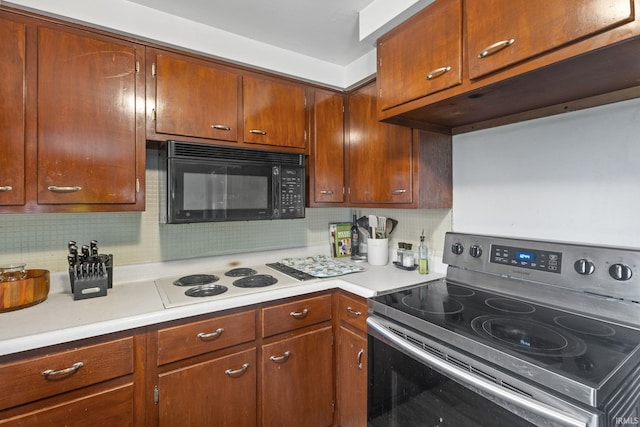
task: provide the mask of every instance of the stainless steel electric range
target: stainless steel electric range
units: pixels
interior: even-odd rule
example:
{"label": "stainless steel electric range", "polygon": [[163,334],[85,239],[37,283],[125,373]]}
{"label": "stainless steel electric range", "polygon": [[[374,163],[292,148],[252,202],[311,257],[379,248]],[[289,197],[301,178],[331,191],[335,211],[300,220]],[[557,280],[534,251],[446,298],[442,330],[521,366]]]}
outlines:
{"label": "stainless steel electric range", "polygon": [[447,233],[443,261],[449,265],[446,278],[373,298],[369,303],[369,375],[368,412],[369,426],[510,426],[514,425],[557,426],[607,426],[640,425],[640,250],[590,246],[453,233]]}

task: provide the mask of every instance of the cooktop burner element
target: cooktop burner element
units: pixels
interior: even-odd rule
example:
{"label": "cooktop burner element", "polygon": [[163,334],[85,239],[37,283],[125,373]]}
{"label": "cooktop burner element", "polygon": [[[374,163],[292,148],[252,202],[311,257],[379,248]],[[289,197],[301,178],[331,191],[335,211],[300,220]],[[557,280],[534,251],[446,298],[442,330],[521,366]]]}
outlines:
{"label": "cooktop burner element", "polygon": [[271,275],[263,274],[257,274],[255,275],[249,276],[238,279],[233,282],[234,286],[242,288],[258,288],[270,286],[275,284],[279,281]]}
{"label": "cooktop burner element", "polygon": [[186,287],[187,286],[195,286],[204,285],[216,282],[219,280],[219,277],[215,275],[205,274],[195,274],[182,277],[174,281],[173,284],[176,286]]}
{"label": "cooktop burner element", "polygon": [[427,298],[421,298],[415,295],[407,295],[401,300],[406,306],[424,313],[435,314],[453,314],[462,312],[464,307],[462,303],[452,298],[448,298],[441,300],[435,300]]}
{"label": "cooktop burner element", "polygon": [[485,300],[485,304],[494,309],[508,313],[515,313],[524,314],[531,313],[535,312],[535,308],[531,305],[524,302],[511,299],[501,298],[490,298]]}
{"label": "cooktop burner element", "polygon": [[589,335],[606,337],[615,335],[615,331],[611,326],[595,320],[581,317],[571,316],[559,316],[554,318],[554,322],[558,325],[571,331]]}
{"label": "cooktop burner element", "polygon": [[520,319],[501,316],[487,315],[474,318],[471,322],[471,326],[476,333],[491,340],[495,340],[520,352],[544,356],[575,357],[583,354],[586,350],[586,345],[584,341],[566,332],[561,331],[549,325],[529,319]]}
{"label": "cooktop burner element", "polygon": [[242,277],[249,276],[257,274],[256,270],[252,268],[245,267],[243,268],[235,268],[224,273],[225,276],[232,277]]}
{"label": "cooktop burner element", "polygon": [[224,293],[229,289],[225,286],[213,284],[209,284],[207,285],[195,286],[185,291],[185,295],[192,297],[207,297],[219,295]]}

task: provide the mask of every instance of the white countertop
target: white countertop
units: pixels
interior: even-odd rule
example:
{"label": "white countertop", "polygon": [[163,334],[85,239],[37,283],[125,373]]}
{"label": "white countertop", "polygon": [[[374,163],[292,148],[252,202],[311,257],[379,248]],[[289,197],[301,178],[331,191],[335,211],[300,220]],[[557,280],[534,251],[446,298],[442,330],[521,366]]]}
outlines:
{"label": "white countertop", "polygon": [[309,280],[285,288],[261,291],[244,295],[165,309],[154,283],[154,279],[198,272],[202,269],[213,270],[231,267],[248,266],[278,261],[291,255],[302,256],[320,254],[319,248],[299,248],[261,253],[222,256],[119,267],[114,267],[114,284],[106,296],[75,301],[71,295],[68,273],[51,273],[51,290],[46,301],[34,306],[0,314],[3,326],[0,330],[0,356],[42,347],[163,322],[325,290],[339,288],[366,298],[397,289],[440,278],[446,267],[436,260],[430,260],[430,275],[421,275],[414,271],[405,271],[397,268],[391,263],[385,266],[372,266],[362,263],[366,271],[333,278]]}

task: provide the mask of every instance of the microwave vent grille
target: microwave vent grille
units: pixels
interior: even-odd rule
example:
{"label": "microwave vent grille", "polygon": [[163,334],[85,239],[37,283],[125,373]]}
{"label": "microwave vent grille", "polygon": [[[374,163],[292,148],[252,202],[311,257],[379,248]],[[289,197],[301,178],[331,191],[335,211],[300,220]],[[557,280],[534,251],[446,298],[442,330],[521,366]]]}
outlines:
{"label": "microwave vent grille", "polygon": [[193,143],[189,143],[174,141],[168,141],[168,157],[194,158],[205,159],[209,158],[214,159],[223,159],[229,161],[251,162],[262,163],[269,163],[285,165],[304,166],[304,155],[300,154],[249,149]]}

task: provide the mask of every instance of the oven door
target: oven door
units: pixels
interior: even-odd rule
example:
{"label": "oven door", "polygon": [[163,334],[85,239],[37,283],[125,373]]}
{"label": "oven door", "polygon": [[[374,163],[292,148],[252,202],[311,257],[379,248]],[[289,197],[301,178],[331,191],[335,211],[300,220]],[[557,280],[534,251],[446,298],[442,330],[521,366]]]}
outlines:
{"label": "oven door", "polygon": [[190,160],[175,158],[169,158],[168,165],[167,223],[178,223],[242,220],[263,220],[272,219],[274,208],[274,179],[271,165],[247,164],[235,164],[230,162],[203,160]]}
{"label": "oven door", "polygon": [[496,371],[488,366],[474,367],[467,362],[471,359],[421,335],[374,315],[367,319],[369,335],[368,388],[368,426],[372,427],[499,426],[553,426],[594,427],[598,425],[598,414],[592,413],[565,402],[560,402],[557,396],[549,396],[546,403],[517,387],[521,384],[515,379],[505,382],[497,380]]}

